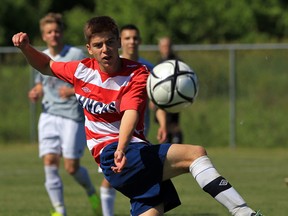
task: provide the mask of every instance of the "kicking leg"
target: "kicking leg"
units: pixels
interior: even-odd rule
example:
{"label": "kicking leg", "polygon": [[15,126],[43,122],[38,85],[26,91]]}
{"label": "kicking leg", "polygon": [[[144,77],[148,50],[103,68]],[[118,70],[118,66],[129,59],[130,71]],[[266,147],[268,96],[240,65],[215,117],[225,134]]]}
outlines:
{"label": "kicking leg", "polygon": [[155,206],[155,207],[148,210],[144,213],[138,216],[163,216],[164,214],[164,208],[163,204],[159,204],[161,205]]}
{"label": "kicking leg", "polygon": [[208,157],[204,148],[200,146],[177,144],[173,144],[170,148],[167,154],[167,158],[164,165],[164,172],[163,176],[164,180],[187,172],[191,173],[199,185],[204,191],[208,193],[219,202],[227,208],[232,215],[237,216],[250,216],[254,211],[248,207],[242,197],[238,193],[230,184],[227,180],[220,175],[215,168]]}

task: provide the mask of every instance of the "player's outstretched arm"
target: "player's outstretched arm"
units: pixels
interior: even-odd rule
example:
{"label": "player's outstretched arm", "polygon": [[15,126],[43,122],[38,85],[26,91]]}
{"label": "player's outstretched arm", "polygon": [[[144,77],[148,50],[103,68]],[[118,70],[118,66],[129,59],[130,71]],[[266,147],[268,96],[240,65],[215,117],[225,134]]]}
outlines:
{"label": "player's outstretched arm", "polygon": [[18,47],[22,52],[31,66],[45,75],[49,75],[54,76],[51,70],[50,66],[52,62],[51,58],[45,54],[37,50],[33,47],[31,46],[28,35],[25,33],[21,32],[16,34],[12,37],[12,41],[15,47]]}
{"label": "player's outstretched arm", "polygon": [[118,146],[114,154],[114,159],[115,165],[110,168],[116,173],[118,173],[122,171],[126,164],[127,160],[125,154],[126,148],[129,144],[134,132],[139,119],[139,116],[138,111],[134,110],[126,110],[122,118],[120,127],[119,134]]}

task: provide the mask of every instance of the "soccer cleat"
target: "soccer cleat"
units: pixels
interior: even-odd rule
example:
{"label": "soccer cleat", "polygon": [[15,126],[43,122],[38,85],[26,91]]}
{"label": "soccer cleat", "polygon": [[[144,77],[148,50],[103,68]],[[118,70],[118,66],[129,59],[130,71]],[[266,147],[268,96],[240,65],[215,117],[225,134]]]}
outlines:
{"label": "soccer cleat", "polygon": [[92,195],[88,197],[94,213],[95,213],[96,216],[101,216],[102,214],[101,203],[100,199],[96,194],[92,194]]}
{"label": "soccer cleat", "polygon": [[265,216],[261,213],[259,212],[261,211],[258,211],[256,212],[251,214],[251,216]]}
{"label": "soccer cleat", "polygon": [[51,212],[51,216],[64,216],[64,215],[58,212]]}

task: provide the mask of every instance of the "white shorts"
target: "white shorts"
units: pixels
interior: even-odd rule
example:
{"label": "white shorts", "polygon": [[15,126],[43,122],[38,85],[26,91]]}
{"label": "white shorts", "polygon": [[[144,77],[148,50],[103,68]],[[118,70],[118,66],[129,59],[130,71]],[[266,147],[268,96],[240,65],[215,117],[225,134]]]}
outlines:
{"label": "white shorts", "polygon": [[72,159],[77,159],[83,156],[84,151],[86,146],[85,127],[83,122],[79,122],[66,118],[46,113],[41,113],[39,120],[38,126],[39,142],[39,156],[42,157],[48,153],[52,153],[61,155],[65,158]]}

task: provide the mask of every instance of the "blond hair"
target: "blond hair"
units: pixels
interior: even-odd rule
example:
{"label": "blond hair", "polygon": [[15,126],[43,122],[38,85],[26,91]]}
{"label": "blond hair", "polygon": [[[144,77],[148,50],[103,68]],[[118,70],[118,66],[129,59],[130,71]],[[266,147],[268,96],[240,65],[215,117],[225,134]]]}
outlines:
{"label": "blond hair", "polygon": [[40,31],[43,32],[43,29],[46,24],[55,23],[60,27],[61,31],[65,30],[63,29],[65,28],[63,19],[61,14],[59,13],[53,13],[51,12],[46,15],[41,19],[40,19],[39,23],[40,27]]}

